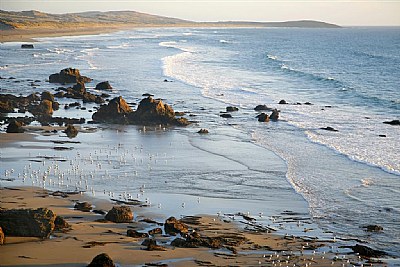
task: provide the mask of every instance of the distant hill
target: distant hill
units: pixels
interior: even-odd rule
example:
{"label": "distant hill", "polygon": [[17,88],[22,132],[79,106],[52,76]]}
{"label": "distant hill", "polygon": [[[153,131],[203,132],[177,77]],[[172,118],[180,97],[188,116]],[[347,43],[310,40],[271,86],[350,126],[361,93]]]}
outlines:
{"label": "distant hill", "polygon": [[307,20],[299,21],[275,22],[248,22],[244,21],[240,22],[233,21],[221,22],[196,22],[166,17],[147,14],[133,11],[117,11],[101,12],[95,11],[79,13],[57,14],[51,14],[32,10],[30,11],[15,12],[0,10],[0,30],[24,29],[39,28],[54,28],[77,27],[90,27],[113,26],[163,26],[167,27],[180,26],[205,26],[250,27],[289,27],[312,28],[337,28],[341,26],[323,22]]}

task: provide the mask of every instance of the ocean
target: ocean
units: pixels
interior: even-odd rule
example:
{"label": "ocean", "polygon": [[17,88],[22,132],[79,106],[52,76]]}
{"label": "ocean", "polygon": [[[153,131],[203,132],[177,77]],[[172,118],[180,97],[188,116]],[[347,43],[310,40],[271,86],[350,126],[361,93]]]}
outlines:
{"label": "ocean", "polygon": [[[98,160],[111,167],[101,174],[96,174],[99,164],[80,173],[66,173],[75,176],[92,176],[89,188],[95,192],[147,192],[146,201],[156,203],[169,199],[176,202],[189,201],[183,205],[188,212],[192,202],[205,203],[203,207],[193,205],[191,212],[243,211],[247,208],[254,214],[264,208],[271,214],[296,209],[306,213],[321,235],[328,233],[350,240],[356,238],[400,257],[400,127],[382,123],[400,118],[400,28],[364,28],[319,29],[245,28],[203,28],[143,29],[91,36],[40,38],[34,49],[20,49],[20,43],[5,43],[0,46],[0,76],[7,78],[0,81],[1,93],[27,94],[32,92],[32,86],[27,79],[38,79],[36,91],[58,87],[45,81],[49,75],[67,67],[79,68],[83,75],[93,78],[92,89],[97,82],[108,80],[115,89],[113,95],[121,95],[129,102],[138,102],[144,92],[163,99],[175,109],[194,115],[188,118],[197,122],[186,128],[148,130],[126,126],[120,126],[97,133],[99,139],[95,140],[89,135],[78,136],[82,142],[80,155],[71,153],[68,157],[70,163]],[[254,107],[261,104],[281,110],[279,122],[261,123],[257,121]],[[382,233],[366,233],[362,226],[376,224],[385,228]],[[11,168],[9,151],[3,150],[1,171]],[[218,116],[228,106],[235,106],[240,109],[227,119]],[[58,113],[90,118],[91,114],[83,115],[81,111],[62,111]],[[201,128],[207,128],[211,134],[201,136],[195,132]],[[324,127],[332,127],[338,131],[326,131]],[[21,173],[31,167],[21,165]],[[14,77],[21,82],[17,83],[7,77]],[[277,104],[283,98],[288,104]]]}

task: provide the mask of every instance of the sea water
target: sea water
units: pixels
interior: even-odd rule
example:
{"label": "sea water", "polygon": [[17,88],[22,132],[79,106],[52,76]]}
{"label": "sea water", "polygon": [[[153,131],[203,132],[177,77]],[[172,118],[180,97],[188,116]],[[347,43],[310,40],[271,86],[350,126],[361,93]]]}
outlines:
{"label": "sea water", "polygon": [[[1,44],[0,76],[7,78],[0,80],[1,92],[29,94],[33,87],[27,79],[39,79],[37,91],[57,87],[44,82],[48,75],[67,67],[79,68],[82,74],[94,79],[92,87],[98,82],[108,80],[115,89],[113,95],[121,95],[129,102],[138,102],[144,92],[164,99],[176,109],[196,116],[188,117],[198,122],[187,128],[146,130],[132,127],[102,131],[96,143],[88,134],[86,143],[105,149],[97,152],[105,167],[108,162],[106,149],[114,148],[116,131],[121,147],[115,146],[115,160],[125,157],[126,165],[113,168],[92,183],[98,191],[134,191],[146,184],[146,191],[165,194],[186,196],[180,199],[205,198],[216,199],[215,203],[233,199],[238,201],[222,205],[223,209],[244,199],[273,206],[274,202],[286,202],[287,209],[296,204],[298,209],[304,198],[313,221],[322,229],[347,238],[357,238],[367,241],[376,248],[400,255],[400,127],[382,123],[400,118],[400,28],[288,29],[186,29],[143,29],[93,36],[42,38],[33,50],[21,50],[18,43]],[[281,110],[279,122],[258,123],[253,108],[260,103]],[[229,105],[240,107],[231,119],[220,118],[219,113]],[[369,224],[379,224],[385,229],[382,233],[367,233],[361,227]],[[201,128],[208,128],[211,134],[200,136],[195,132]],[[148,177],[130,180],[135,171]],[[169,140],[163,146],[157,145],[158,140]],[[338,130],[334,132],[321,129],[328,126]],[[277,104],[282,99],[286,100],[287,105]],[[11,76],[22,82],[10,81]],[[95,155],[85,155],[89,161]],[[136,159],[128,156],[136,153]]]}

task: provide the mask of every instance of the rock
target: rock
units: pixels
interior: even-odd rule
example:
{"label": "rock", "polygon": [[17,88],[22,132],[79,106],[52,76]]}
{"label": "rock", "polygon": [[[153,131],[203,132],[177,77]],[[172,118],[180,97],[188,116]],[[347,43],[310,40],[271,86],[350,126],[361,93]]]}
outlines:
{"label": "rock", "polygon": [[101,82],[96,85],[95,89],[98,90],[111,90],[113,89],[109,82],[107,81],[103,81],[105,82]]}
{"label": "rock", "polygon": [[237,107],[229,106],[227,108],[226,106],[226,111],[229,112],[234,112],[239,110]]}
{"label": "rock", "polygon": [[170,235],[183,234],[187,234],[188,232],[188,226],[185,224],[181,222],[174,217],[170,217],[165,221],[164,228],[165,232]]}
{"label": "rock", "polygon": [[142,244],[143,245],[147,247],[146,250],[151,251],[164,251],[167,249],[163,247],[158,245],[157,244],[155,239],[147,239],[143,241]]}
{"label": "rock", "polygon": [[78,131],[73,125],[69,124],[68,123],[66,130],[64,131],[69,138],[73,138],[77,136],[78,132]]}
{"label": "rock", "polygon": [[365,229],[365,231],[370,232],[378,232],[383,231],[383,227],[378,225],[368,225],[361,227]]}
{"label": "rock", "polygon": [[103,253],[94,257],[91,262],[87,267],[115,267],[115,265],[113,261],[108,254],[104,253]]}
{"label": "rock", "polygon": [[275,109],[274,109],[271,114],[270,116],[270,120],[275,121],[277,121],[279,118],[279,110]]}
{"label": "rock", "polygon": [[92,205],[90,203],[86,202],[76,202],[75,207],[74,205],[74,209],[79,210],[85,212],[90,212],[92,208]]}
{"label": "rock", "polygon": [[391,121],[387,121],[382,123],[387,124],[395,126],[399,126],[400,124],[400,120],[393,120]]}
{"label": "rock", "polygon": [[147,233],[141,233],[137,231],[132,229],[128,229],[127,231],[127,235],[128,237],[139,238],[145,238],[149,237],[149,234]]}
{"label": "rock", "polygon": [[151,235],[162,235],[162,229],[160,228],[155,228],[153,229],[148,231],[148,234]]}
{"label": "rock", "polygon": [[75,93],[79,95],[84,95],[82,94],[86,93],[86,88],[84,83],[80,81],[78,81],[72,88],[72,89]]}
{"label": "rock", "polygon": [[226,118],[232,118],[232,115],[231,114],[223,113],[219,115],[221,116],[219,117]]}
{"label": "rock", "polygon": [[4,243],[5,237],[2,229],[0,226],[0,245],[3,245]]}
{"label": "rock", "polygon": [[106,214],[105,219],[116,223],[128,223],[132,221],[133,219],[133,213],[129,207],[127,206],[115,206]]}
{"label": "rock", "polygon": [[37,209],[6,209],[0,210],[0,226],[3,230],[6,236],[14,236],[33,237],[48,238],[54,229],[55,226],[54,223],[56,217],[54,213],[50,210],[46,208],[41,208]]}
{"label": "rock", "polygon": [[324,127],[320,128],[320,129],[328,131],[338,132],[338,130],[337,130],[332,127],[328,126],[329,127]]}
{"label": "rock", "polygon": [[22,44],[21,47],[23,49],[33,49],[34,47],[34,45],[32,44]]}
{"label": "rock", "polygon": [[141,95],[144,97],[154,97],[154,95],[149,93],[145,93]]}
{"label": "rock", "polygon": [[64,218],[60,216],[56,216],[55,220],[54,222],[55,226],[54,230],[60,231],[64,231],[70,229],[70,225],[66,222]]}
{"label": "rock", "polygon": [[287,102],[283,99],[281,100],[280,100],[278,104],[287,104]]}
{"label": "rock", "polygon": [[309,102],[305,102],[304,105],[313,105],[313,104]]}
{"label": "rock", "polygon": [[175,113],[173,109],[169,105],[165,104],[160,100],[155,100],[150,96],[141,100],[138,107],[136,111],[128,114],[128,119],[130,124],[149,125],[157,125],[161,124],[166,125],[170,124],[171,125],[185,126],[190,123],[184,118],[175,118]]}
{"label": "rock", "polygon": [[93,114],[92,119],[97,122],[120,123],[127,123],[127,115],[133,112],[133,111],[129,106],[125,100],[120,96],[109,101],[108,105],[105,105],[101,106],[99,110]]}
{"label": "rock", "polygon": [[9,133],[23,133],[25,131],[23,127],[24,125],[23,123],[16,120],[11,120],[7,128],[6,132]]}
{"label": "rock", "polygon": [[269,117],[266,113],[262,113],[256,116],[256,118],[257,118],[259,122],[269,122],[270,118]]}
{"label": "rock", "polygon": [[52,108],[54,111],[59,110],[59,103],[54,101],[53,103],[52,101]]}
{"label": "rock", "polygon": [[49,76],[49,82],[52,83],[62,83],[60,84],[75,83],[80,82],[84,83],[92,81],[89,77],[81,76],[79,71],[80,70],[71,68],[67,68],[62,70],[61,69],[60,73],[53,74]]}
{"label": "rock", "polygon": [[371,257],[376,258],[381,257],[387,255],[387,253],[383,251],[376,250],[366,246],[357,244],[354,246],[350,246],[351,249],[356,253],[363,257],[366,257],[370,258]]}
{"label": "rock", "polygon": [[272,110],[270,109],[272,108],[269,108],[265,105],[258,105],[253,109],[256,111]]}
{"label": "rock", "polygon": [[50,100],[48,101],[54,102],[55,101],[54,96],[54,95],[47,91],[43,91],[45,92],[42,92],[41,96],[41,100]]}
{"label": "rock", "polygon": [[12,104],[8,101],[4,101],[0,100],[0,113],[12,113],[14,112],[14,108]]}
{"label": "rock", "polygon": [[196,133],[203,134],[207,134],[210,132],[206,129],[201,129]]}
{"label": "rock", "polygon": [[44,99],[46,100],[42,100],[40,104],[35,106],[32,106],[29,110],[33,115],[38,116],[48,116],[46,117],[52,116],[53,112],[54,112],[53,108],[53,104],[51,101]]}

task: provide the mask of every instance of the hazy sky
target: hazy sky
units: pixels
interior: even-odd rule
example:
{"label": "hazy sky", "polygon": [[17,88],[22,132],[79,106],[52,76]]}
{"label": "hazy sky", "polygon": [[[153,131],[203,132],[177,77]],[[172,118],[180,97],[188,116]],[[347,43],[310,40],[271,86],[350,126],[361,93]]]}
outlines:
{"label": "hazy sky", "polygon": [[191,0],[185,1],[177,0],[65,0],[0,0],[0,9],[12,11],[35,10],[52,13],[64,13],[88,11],[130,10],[197,21],[247,20],[256,21],[281,21],[306,19],[319,20],[346,26],[380,26],[393,25],[400,26],[400,0],[355,0],[351,1],[337,0],[266,0]]}

